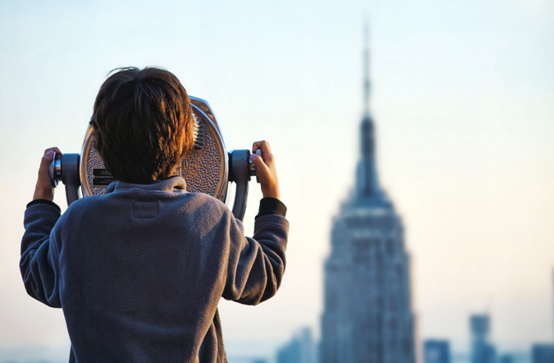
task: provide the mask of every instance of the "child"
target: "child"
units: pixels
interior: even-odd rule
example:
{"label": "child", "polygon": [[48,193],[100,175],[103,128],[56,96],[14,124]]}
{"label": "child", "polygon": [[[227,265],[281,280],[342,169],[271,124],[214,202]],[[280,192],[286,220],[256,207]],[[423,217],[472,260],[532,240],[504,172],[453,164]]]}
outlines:
{"label": "child", "polygon": [[75,202],[60,217],[60,208],[52,202],[54,192],[48,176],[48,167],[57,148],[47,149],[42,159],[33,200],[27,206],[24,219],[25,231],[22,241],[20,268],[27,291],[31,296],[49,306],[63,309],[71,342],[70,362],[226,362],[217,307],[220,297],[254,306],[272,297],[280,286],[285,267],[285,251],[289,225],[285,218],[286,208],[279,200],[279,188],[274,160],[268,142],[254,142],[253,150],[262,149],[262,157],[253,154],[251,158],[256,167],[263,195],[255,222],[253,238],[245,237],[242,225],[222,202],[203,193],[187,193],[184,178],[173,175],[182,157],[192,146],[192,111],[187,93],[177,78],[169,72],[154,68],[124,68],[109,77],[101,87],[94,105],[93,119],[96,147],[105,164],[116,180],[108,187],[104,196],[82,198]]}

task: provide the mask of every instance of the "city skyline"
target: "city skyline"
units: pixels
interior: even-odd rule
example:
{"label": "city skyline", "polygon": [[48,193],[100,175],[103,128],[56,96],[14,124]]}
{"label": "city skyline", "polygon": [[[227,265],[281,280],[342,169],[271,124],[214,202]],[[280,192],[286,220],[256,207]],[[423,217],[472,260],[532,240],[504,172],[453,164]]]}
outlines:
{"label": "city skyline", "polygon": [[[422,363],[448,363],[452,361],[448,337],[439,340],[421,336],[418,342],[413,335],[414,327],[409,281],[405,292],[398,293],[398,285],[404,285],[395,273],[395,268],[410,272],[409,256],[404,249],[402,220],[395,214],[393,205],[380,185],[376,160],[377,151],[374,120],[371,115],[370,106],[371,83],[370,78],[370,52],[368,44],[368,26],[364,25],[364,42],[363,115],[359,130],[359,156],[354,187],[346,200],[341,203],[339,213],[333,217],[333,225],[330,236],[331,253],[325,260],[325,280],[324,311],[320,322],[321,338],[317,345],[319,354],[317,359],[307,358],[305,352],[312,349],[314,342],[301,336],[312,336],[307,326],[277,351],[277,363],[392,362],[415,362],[415,345],[421,345]],[[494,342],[490,342],[491,326],[490,316],[486,313],[470,315],[469,320],[471,343],[464,358],[453,360],[475,363],[513,363],[517,362],[542,363],[554,356],[554,342],[535,344],[518,354],[497,351]],[[406,306],[410,319],[409,328],[404,327],[397,340],[395,331],[388,330],[389,323],[404,320],[404,312],[398,310],[399,303]],[[413,356],[403,356],[402,342],[406,336],[410,337]],[[406,256],[391,256],[389,251],[397,249]],[[553,268],[552,301],[554,309],[554,272]],[[389,352],[390,343],[396,348]],[[391,304],[397,307],[388,311]],[[383,285],[381,279],[388,282]]]}

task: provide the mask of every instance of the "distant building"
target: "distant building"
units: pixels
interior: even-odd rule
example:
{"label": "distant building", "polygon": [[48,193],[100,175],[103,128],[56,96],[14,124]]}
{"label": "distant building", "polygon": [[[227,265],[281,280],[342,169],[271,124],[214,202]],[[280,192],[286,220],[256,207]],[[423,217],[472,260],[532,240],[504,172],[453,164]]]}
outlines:
{"label": "distant building", "polygon": [[504,354],[500,356],[498,362],[501,363],[515,363],[515,357],[509,354]]}
{"label": "distant building", "polygon": [[449,342],[445,340],[426,340],[424,344],[424,363],[451,363],[450,350],[449,346]]}
{"label": "distant building", "polygon": [[331,234],[331,252],[324,265],[324,310],[321,321],[320,363],[415,363],[414,317],[411,304],[410,259],[404,244],[404,229],[401,218],[396,212],[393,205],[379,185],[377,172],[374,122],[369,110],[368,48],[365,52],[365,105],[360,130],[360,148],[355,187],[341,207],[338,216],[334,217]]}
{"label": "distant building", "polygon": [[315,346],[312,337],[311,332],[309,328],[304,328],[292,338],[292,340],[279,349],[277,353],[277,363],[315,363]]}
{"label": "distant building", "polygon": [[532,363],[554,363],[554,345],[548,344],[537,344],[532,347]]}
{"label": "distant building", "polygon": [[488,315],[474,315],[470,317],[470,326],[472,338],[471,363],[496,363],[496,351],[493,345],[489,343],[488,337],[490,330],[490,319]]}

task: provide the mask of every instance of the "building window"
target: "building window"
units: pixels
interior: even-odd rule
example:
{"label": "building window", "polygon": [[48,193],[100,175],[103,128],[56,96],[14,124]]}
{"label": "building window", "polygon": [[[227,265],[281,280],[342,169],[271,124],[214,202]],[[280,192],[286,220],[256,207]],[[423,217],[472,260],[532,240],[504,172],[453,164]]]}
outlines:
{"label": "building window", "polygon": [[369,262],[371,254],[369,241],[366,239],[362,239],[364,240],[355,240],[353,241],[354,251],[353,259],[355,264],[366,264]]}

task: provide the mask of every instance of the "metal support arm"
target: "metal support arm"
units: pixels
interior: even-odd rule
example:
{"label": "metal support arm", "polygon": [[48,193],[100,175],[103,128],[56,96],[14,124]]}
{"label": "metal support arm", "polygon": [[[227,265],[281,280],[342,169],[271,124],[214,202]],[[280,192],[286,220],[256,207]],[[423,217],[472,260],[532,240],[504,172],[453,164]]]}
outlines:
{"label": "metal support arm", "polygon": [[233,150],[229,155],[229,164],[230,166],[229,181],[234,181],[236,185],[235,199],[232,211],[235,217],[236,218],[242,221],[244,217],[246,209],[250,176],[250,165],[249,160],[250,154],[250,150]]}
{"label": "metal support arm", "polygon": [[79,189],[80,183],[79,168],[80,154],[63,154],[61,161],[61,179],[65,186],[67,202],[69,206],[73,202],[79,199]]}

